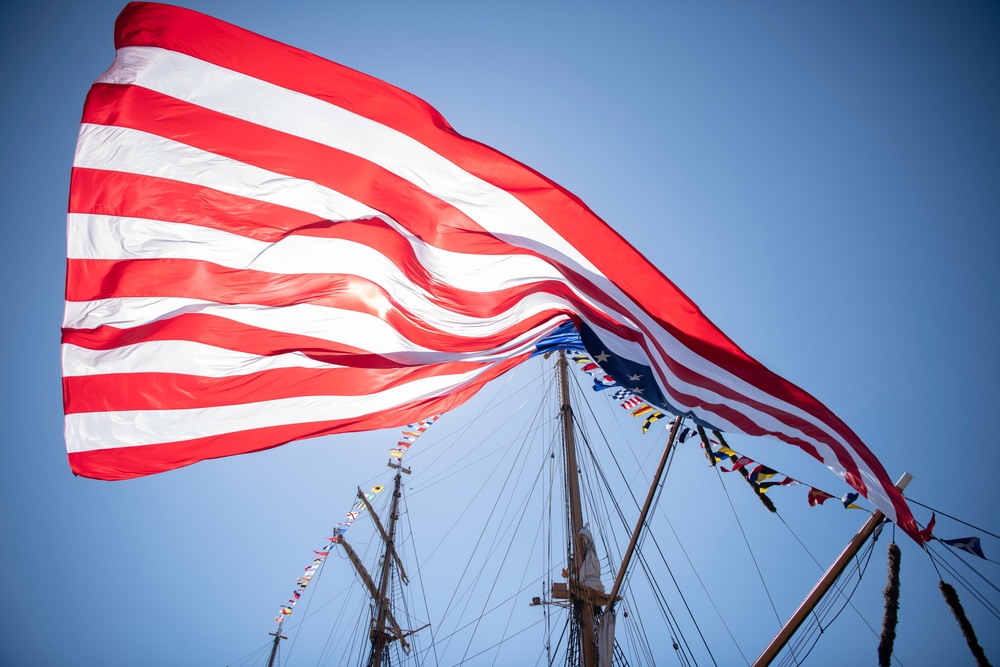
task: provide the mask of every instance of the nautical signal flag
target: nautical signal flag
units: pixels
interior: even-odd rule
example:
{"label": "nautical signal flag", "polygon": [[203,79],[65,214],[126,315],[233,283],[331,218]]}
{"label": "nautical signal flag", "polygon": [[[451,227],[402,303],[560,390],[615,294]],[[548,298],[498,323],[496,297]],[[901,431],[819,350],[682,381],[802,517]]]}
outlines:
{"label": "nautical signal flag", "polygon": [[929,542],[933,537],[933,530],[935,526],[936,520],[936,513],[932,512],[932,515],[926,527],[919,531],[919,535],[923,543],[924,542]]}
{"label": "nautical signal flag", "polygon": [[621,407],[624,409],[630,410],[643,404],[643,400],[635,396],[632,396],[621,402]]}
{"label": "nautical signal flag", "polygon": [[602,374],[598,376],[596,374],[593,379],[594,384],[592,388],[595,391],[602,391],[619,385],[610,375]]}
{"label": "nautical signal flag", "polygon": [[758,464],[749,472],[748,479],[753,483],[758,484],[780,473],[762,464]]}
{"label": "nautical signal flag", "polygon": [[738,460],[740,456],[736,451],[724,445],[720,445],[717,449],[712,452],[715,458],[720,461],[724,459],[734,457]]}
{"label": "nautical signal flag", "polygon": [[818,489],[810,487],[807,497],[808,504],[811,506],[822,505],[827,499],[834,498],[835,496]]}
{"label": "nautical signal flag", "polygon": [[642,428],[642,433],[645,434],[654,422],[664,417],[665,415],[664,413],[657,411],[647,417],[644,422]]}
{"label": "nautical signal flag", "polygon": [[965,551],[984,559],[988,560],[983,551],[980,538],[974,537],[950,539],[939,539],[939,541],[951,547]]}
{"label": "nautical signal flag", "polygon": [[799,484],[799,482],[790,477],[785,476],[784,479],[778,480],[771,480],[758,483],[757,487],[760,493],[766,493],[771,487],[778,486],[786,486]]}
{"label": "nautical signal flag", "polygon": [[62,344],[66,444],[73,473],[100,479],[125,479],[322,435],[399,426],[460,405],[490,381],[531,357],[547,334],[572,320],[589,355],[612,379],[593,388],[619,385],[656,407],[722,431],[771,436],[800,448],[834,470],[916,539],[919,533],[909,509],[876,457],[847,425],[810,394],[764,367],[717,328],[685,294],[576,196],[518,161],[456,132],[432,106],[388,83],[188,9],[152,3],[126,5],[115,25],[116,60],[94,83],[84,104],[69,193],[67,282]]}
{"label": "nautical signal flag", "polygon": [[632,411],[631,414],[634,417],[639,417],[651,412],[653,412],[653,408],[650,406],[645,404],[640,407]]}
{"label": "nautical signal flag", "polygon": [[724,467],[721,468],[722,472],[734,472],[753,464],[757,462],[745,456],[740,456],[734,464],[733,467],[728,469]]}

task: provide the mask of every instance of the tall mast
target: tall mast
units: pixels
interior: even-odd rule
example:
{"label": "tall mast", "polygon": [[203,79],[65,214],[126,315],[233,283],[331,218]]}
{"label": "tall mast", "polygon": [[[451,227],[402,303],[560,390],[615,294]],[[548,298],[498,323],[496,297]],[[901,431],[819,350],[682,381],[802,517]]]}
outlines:
{"label": "tall mast", "polygon": [[387,614],[391,613],[389,609],[387,594],[391,571],[392,559],[395,554],[394,545],[395,532],[398,516],[398,502],[400,495],[400,485],[401,471],[397,471],[394,480],[394,486],[389,521],[388,536],[386,540],[386,548],[383,556],[382,573],[377,599],[377,615],[371,631],[372,648],[368,664],[372,667],[381,667],[384,651],[388,642],[396,638],[386,630]]}
{"label": "tall mast", "polygon": [[381,581],[377,584],[357,554],[341,533],[338,537],[337,544],[343,548],[346,554],[375,603],[375,609],[370,628],[371,650],[367,663],[368,667],[381,667],[386,652],[386,648],[392,641],[399,641],[404,653],[410,653],[411,647],[405,639],[430,625],[426,624],[417,629],[405,631],[401,628],[393,612],[389,594],[392,564],[397,564],[403,583],[408,582],[395,549],[394,542],[398,517],[398,505],[400,497],[401,473],[409,471],[399,467],[395,476],[388,531],[383,528],[376,512],[363,493],[358,492],[365,507],[369,511],[381,537],[385,543],[381,572]]}
{"label": "tall mast", "polygon": [[284,618],[283,617],[275,632],[270,633],[274,638],[268,662],[266,667],[272,667],[274,666],[279,646],[280,639],[287,639],[287,637],[281,633]]}
{"label": "tall mast", "polygon": [[569,575],[569,595],[572,608],[579,618],[579,638],[580,664],[586,667],[596,667],[597,663],[595,610],[597,606],[586,594],[580,582],[584,556],[583,540],[580,534],[583,524],[573,426],[573,415],[570,401],[568,377],[568,363],[564,352],[560,351],[558,360],[561,401],[562,426],[568,493],[568,499],[572,537],[573,551]]}

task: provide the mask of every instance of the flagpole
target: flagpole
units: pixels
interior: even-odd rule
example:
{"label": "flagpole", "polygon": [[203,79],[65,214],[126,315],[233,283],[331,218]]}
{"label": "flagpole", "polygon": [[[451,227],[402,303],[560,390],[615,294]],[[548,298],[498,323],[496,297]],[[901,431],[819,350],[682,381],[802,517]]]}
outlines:
{"label": "flagpole", "polygon": [[[765,667],[770,664],[791,638],[807,617],[841,574],[849,563],[885,517],[880,510],[875,511],[809,593],[805,599],[754,663],[752,667]],[[895,485],[901,493],[913,478],[908,472],[902,475]]]}

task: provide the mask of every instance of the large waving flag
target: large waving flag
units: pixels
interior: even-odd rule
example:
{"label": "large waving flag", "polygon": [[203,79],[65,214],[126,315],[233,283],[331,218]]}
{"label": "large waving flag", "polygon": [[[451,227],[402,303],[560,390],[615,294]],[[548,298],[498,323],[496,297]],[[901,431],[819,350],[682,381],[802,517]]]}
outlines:
{"label": "large waving flag", "polygon": [[102,479],[128,478],[325,434],[396,426],[447,410],[470,397],[485,383],[529,357],[544,335],[571,318],[593,359],[622,386],[655,405],[721,430],[775,437],[820,459],[912,535],[917,529],[908,507],[873,454],[845,424],[812,396],[763,367],[718,330],[679,289],[572,194],[515,160],[458,134],[426,102],[376,79],[193,11],[160,4],[128,4],[116,23],[116,62],[95,82],[86,101],[73,169],[68,222],[67,298],[63,342],[66,441],[74,473]]}

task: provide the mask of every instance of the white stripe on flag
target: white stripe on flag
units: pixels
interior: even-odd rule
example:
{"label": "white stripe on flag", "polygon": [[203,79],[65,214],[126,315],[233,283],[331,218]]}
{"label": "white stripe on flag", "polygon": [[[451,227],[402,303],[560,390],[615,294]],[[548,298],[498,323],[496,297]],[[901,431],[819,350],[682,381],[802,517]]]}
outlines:
{"label": "white stripe on flag", "polygon": [[131,373],[172,373],[215,378],[244,375],[280,368],[304,368],[321,369],[344,368],[339,365],[327,363],[313,359],[300,352],[296,352],[267,356],[235,351],[202,343],[178,340],[142,342],[106,350],[94,350],[71,344],[62,344],[63,375],[67,377]]}
{"label": "white stripe on flag", "polygon": [[442,375],[419,379],[369,395],[355,396],[306,396],[208,408],[169,410],[101,412],[66,414],[66,438],[70,453],[118,447],[131,447],[173,442],[292,423],[323,422],[376,413],[421,398],[448,394],[474,381],[485,369],[456,375]]}

